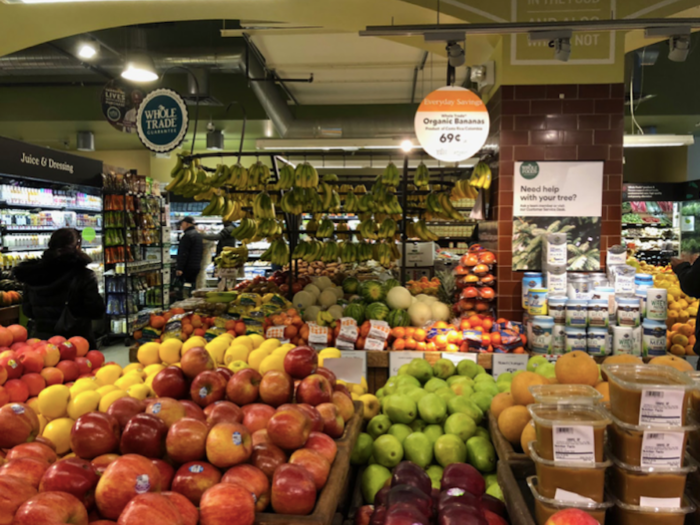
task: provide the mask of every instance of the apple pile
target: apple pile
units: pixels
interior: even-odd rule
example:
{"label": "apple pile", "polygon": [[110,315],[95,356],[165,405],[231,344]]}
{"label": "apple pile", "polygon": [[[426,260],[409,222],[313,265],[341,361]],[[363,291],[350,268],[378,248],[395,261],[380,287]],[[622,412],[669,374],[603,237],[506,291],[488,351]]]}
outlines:
{"label": "apple pile", "polygon": [[504,504],[498,499],[486,493],[484,480],[475,468],[466,464],[455,463],[446,467],[440,481],[443,489],[438,489],[433,486],[430,478],[421,467],[409,461],[405,461],[398,464],[392,475],[383,480],[374,500],[374,505],[368,505],[358,508],[355,517],[355,525],[427,525],[431,524],[444,525],[508,525],[507,512]]}

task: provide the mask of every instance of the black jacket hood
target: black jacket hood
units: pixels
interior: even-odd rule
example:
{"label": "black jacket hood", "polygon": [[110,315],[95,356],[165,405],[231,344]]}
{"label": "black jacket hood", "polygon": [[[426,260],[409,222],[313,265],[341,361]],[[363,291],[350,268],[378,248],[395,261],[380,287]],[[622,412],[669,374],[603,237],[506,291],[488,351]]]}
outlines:
{"label": "black jacket hood", "polygon": [[85,269],[92,261],[85,253],[74,253],[64,254],[57,256],[47,256],[46,252],[41,259],[25,261],[18,266],[14,271],[15,277],[21,282],[30,286],[38,287],[52,285],[59,281],[66,279],[74,275],[75,273]]}

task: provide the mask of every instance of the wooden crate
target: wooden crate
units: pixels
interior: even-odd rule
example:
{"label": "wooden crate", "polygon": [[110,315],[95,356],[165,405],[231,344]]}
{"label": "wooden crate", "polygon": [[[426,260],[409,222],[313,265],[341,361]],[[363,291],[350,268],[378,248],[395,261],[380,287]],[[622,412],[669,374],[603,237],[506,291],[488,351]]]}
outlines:
{"label": "wooden crate", "polygon": [[355,400],[355,415],[347,422],[345,431],[342,437],[336,441],[338,449],[336,458],[331,468],[327,483],[318,496],[315,509],[311,514],[304,516],[299,516],[276,514],[269,512],[256,514],[256,525],[327,525],[342,524],[342,515],[337,512],[340,502],[349,497],[350,485],[348,481],[350,477],[350,457],[362,427],[363,417],[363,406],[361,402]]}
{"label": "wooden crate", "polygon": [[535,474],[535,467],[534,463],[528,455],[520,451],[520,447],[515,448],[503,435],[498,428],[497,420],[488,412],[489,426],[489,430],[494,447],[499,458],[499,464],[504,462],[509,464],[515,476],[519,479],[524,479],[529,476]]}
{"label": "wooden crate", "polygon": [[499,459],[497,470],[498,481],[504,494],[505,502],[509,515],[509,520],[511,525],[536,525],[534,517],[534,499],[524,478],[517,479],[509,463]]}
{"label": "wooden crate", "polygon": [[14,305],[8,307],[0,308],[0,326],[7,326],[19,323],[20,317],[20,305]]}

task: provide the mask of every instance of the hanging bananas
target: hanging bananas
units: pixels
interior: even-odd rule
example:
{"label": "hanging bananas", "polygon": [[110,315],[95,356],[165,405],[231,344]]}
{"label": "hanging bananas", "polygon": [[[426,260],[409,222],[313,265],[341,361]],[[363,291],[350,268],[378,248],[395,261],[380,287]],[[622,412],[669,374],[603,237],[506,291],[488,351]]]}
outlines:
{"label": "hanging bananas", "polygon": [[301,188],[314,188],[318,186],[319,182],[319,177],[315,168],[306,162],[301,164],[297,165],[295,172],[295,180],[294,185]]}
{"label": "hanging bananas", "polygon": [[419,189],[427,188],[425,187],[429,186],[430,180],[429,171],[426,165],[422,161],[418,166],[415,172],[414,177],[414,185]]}
{"label": "hanging bananas", "polygon": [[253,214],[256,219],[275,219],[275,207],[271,200],[270,195],[266,192],[262,192],[257,194],[253,202]]}
{"label": "hanging bananas", "polygon": [[256,234],[257,228],[257,224],[255,220],[250,218],[242,218],[238,226],[230,234],[237,240],[243,242],[254,238]]}
{"label": "hanging bananas", "polygon": [[397,223],[392,219],[388,217],[382,221],[380,226],[378,234],[378,238],[381,239],[392,240],[396,233]]}
{"label": "hanging bananas", "polygon": [[393,241],[389,243],[379,243],[372,245],[372,258],[385,267],[389,267],[392,263],[400,258],[400,254],[396,245]]}
{"label": "hanging bananas", "polygon": [[333,237],[334,233],[334,222],[329,219],[323,219],[319,224],[317,228],[316,237],[320,239],[325,238],[329,238]]}
{"label": "hanging bananas", "polygon": [[391,162],[385,169],[381,176],[381,182],[386,185],[395,187],[399,185],[400,179],[399,171],[397,167]]}
{"label": "hanging bananas", "polygon": [[322,262],[326,263],[337,262],[338,258],[339,251],[338,244],[334,241],[328,241],[324,243],[323,250],[321,254],[321,258]]}
{"label": "hanging bananas", "polygon": [[276,239],[271,242],[267,250],[260,256],[260,260],[270,262],[277,265],[282,266],[289,263],[289,247],[283,239]]}
{"label": "hanging bananas", "polygon": [[377,231],[377,225],[372,219],[368,219],[361,222],[358,226],[358,230],[360,234],[361,238],[368,240],[378,240]]}
{"label": "hanging bananas", "polygon": [[257,223],[256,232],[255,236],[263,238],[281,234],[283,230],[281,224],[277,220],[268,218],[266,219],[258,220]]}
{"label": "hanging bananas", "polygon": [[474,168],[471,176],[469,180],[470,184],[478,188],[489,189],[492,181],[492,175],[490,167],[487,163],[480,161]]}
{"label": "hanging bananas", "polygon": [[452,189],[450,196],[450,200],[472,199],[476,199],[478,192],[477,188],[469,183],[470,179],[462,179],[457,181]]}
{"label": "hanging bananas", "polygon": [[295,176],[294,169],[290,165],[286,164],[279,170],[279,180],[277,185],[277,189],[284,190],[291,189],[294,184],[295,180]]}
{"label": "hanging bananas", "polygon": [[270,170],[266,165],[259,161],[257,161],[248,171],[248,186],[251,190],[258,186],[267,184],[270,178]]}
{"label": "hanging bananas", "polygon": [[[424,220],[422,219],[415,222],[409,222],[407,226],[407,237],[416,237],[424,241],[437,241],[439,238],[439,236],[433,233],[428,227]],[[409,231],[412,227],[412,229],[409,233]]]}
{"label": "hanging bananas", "polygon": [[354,190],[349,190],[345,197],[345,202],[343,208],[345,213],[354,213],[358,211],[359,200],[353,191]]}
{"label": "hanging bananas", "polygon": [[244,245],[242,246],[234,247],[228,246],[224,247],[221,253],[214,260],[215,265],[219,268],[233,268],[242,267],[248,259],[248,248]]}

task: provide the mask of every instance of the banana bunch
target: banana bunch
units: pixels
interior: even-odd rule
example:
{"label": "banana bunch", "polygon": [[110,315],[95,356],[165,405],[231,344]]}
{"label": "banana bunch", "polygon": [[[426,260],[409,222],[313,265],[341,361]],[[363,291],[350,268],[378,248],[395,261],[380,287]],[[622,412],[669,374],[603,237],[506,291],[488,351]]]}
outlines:
{"label": "banana bunch", "polygon": [[283,212],[298,215],[303,212],[304,204],[304,190],[300,188],[295,188],[290,191],[285,192],[280,201],[279,207]]}
{"label": "banana bunch", "polygon": [[312,219],[308,221],[305,227],[305,231],[310,233],[308,233],[308,234],[313,237],[317,237],[318,235],[319,223],[315,218],[312,218]]}
{"label": "banana bunch", "polygon": [[[421,219],[414,223],[409,221],[409,225],[412,225],[413,231],[410,232],[412,234],[411,237],[416,237],[424,241],[436,241],[440,238],[430,230],[424,220]],[[407,227],[407,236],[409,236],[409,231],[409,227]]]}
{"label": "banana bunch", "polygon": [[223,194],[214,194],[211,199],[209,204],[202,210],[201,215],[206,216],[217,215],[221,215],[224,213],[226,206],[226,199]]}
{"label": "banana bunch", "polygon": [[358,226],[358,230],[362,238],[369,240],[378,240],[377,229],[377,225],[372,219],[368,219],[361,222]]}
{"label": "banana bunch", "polygon": [[319,182],[319,177],[315,168],[306,162],[301,164],[297,165],[295,172],[295,180],[294,185],[301,188],[314,188],[318,186]]}
{"label": "banana bunch", "polygon": [[393,239],[396,233],[397,224],[392,218],[386,217],[381,223],[378,234],[378,238],[390,240]]}
{"label": "banana bunch", "polygon": [[359,200],[351,188],[347,193],[345,197],[345,202],[343,208],[345,213],[354,213],[358,211],[359,205]]}
{"label": "banana bunch", "polygon": [[226,200],[226,205],[223,213],[222,214],[222,220],[225,222],[234,221],[238,221],[246,217],[246,212],[242,208],[241,202],[230,198],[227,195]]}
{"label": "banana bunch", "polygon": [[272,202],[276,204],[279,202],[279,193],[275,184],[267,184],[264,189],[270,196]]}
{"label": "banana bunch", "polygon": [[280,223],[274,219],[266,218],[257,221],[257,224],[255,236],[261,238],[274,236],[282,233],[282,227]]}
{"label": "banana bunch", "polygon": [[296,247],[293,253],[292,257],[296,259],[301,259],[307,262],[314,262],[320,260],[324,248],[324,244],[323,242],[316,240],[306,242],[302,241]]}
{"label": "banana bunch", "polygon": [[236,240],[240,241],[249,240],[255,237],[257,229],[257,224],[255,220],[250,218],[243,218],[240,222],[238,227],[233,230],[231,234]]}
{"label": "banana bunch", "polygon": [[336,328],[336,321],[332,314],[327,311],[318,311],[316,318],[316,324],[320,326],[325,327]]}
{"label": "banana bunch", "polygon": [[366,187],[363,185],[359,185],[355,187],[354,191],[356,195],[363,195],[367,193]]}
{"label": "banana bunch", "polygon": [[422,161],[418,166],[415,172],[414,177],[414,183],[416,187],[420,189],[429,186],[429,179],[430,181],[429,171],[426,165]]}
{"label": "banana bunch", "polygon": [[398,168],[391,162],[385,169],[381,176],[381,182],[384,184],[395,187],[399,185],[400,180],[400,176]]}
{"label": "banana bunch", "polygon": [[260,185],[266,185],[270,178],[270,170],[266,165],[259,161],[257,161],[248,171],[248,187],[251,189]]}
{"label": "banana bunch", "polygon": [[340,186],[339,190],[341,194],[346,194],[350,192],[354,191],[352,186],[347,184],[344,184]]}
{"label": "banana bunch", "polygon": [[349,239],[351,238],[351,234],[349,232],[349,228],[347,222],[340,222],[338,225],[337,229],[336,234],[339,239]]}
{"label": "banana bunch", "polygon": [[356,211],[361,213],[372,212],[376,210],[376,204],[372,197],[372,194],[366,193],[360,198],[358,202],[358,206]]}
{"label": "banana bunch", "polygon": [[443,193],[438,194],[433,192],[427,195],[426,207],[427,211],[433,215],[447,219],[450,219],[458,221],[466,221],[465,217],[456,210],[453,207],[447,194]]}
{"label": "banana bunch", "polygon": [[249,174],[248,170],[240,164],[234,164],[229,169],[229,177],[227,181],[226,180],[226,185],[232,186],[235,189],[240,190],[244,190],[248,188]]}
{"label": "banana bunch", "polygon": [[196,177],[195,170],[191,167],[182,167],[176,174],[173,179],[165,188],[166,191],[175,193],[179,188],[183,188],[190,184],[195,183]]}
{"label": "banana bunch", "polygon": [[319,224],[317,228],[316,237],[320,239],[323,238],[329,238],[333,237],[334,231],[334,222],[328,219],[323,219]]}
{"label": "banana bunch", "polygon": [[339,248],[338,244],[334,241],[326,241],[323,246],[323,250],[321,254],[321,262],[328,263],[337,262],[339,254]]}
{"label": "banana bunch", "polygon": [[246,246],[241,246],[237,247],[225,246],[219,256],[218,256],[213,260],[218,268],[231,268],[242,267],[248,258],[248,250]]}
{"label": "banana bunch", "polygon": [[468,183],[477,188],[489,189],[492,181],[492,175],[491,170],[488,164],[480,161],[474,168],[471,176]]}
{"label": "banana bunch", "polygon": [[339,257],[342,263],[351,263],[358,262],[359,250],[360,244],[349,242],[340,242],[339,245]]}
{"label": "banana bunch", "polygon": [[373,245],[368,243],[361,243],[356,245],[357,253],[357,262],[363,262],[368,261],[374,258]]}
{"label": "banana bunch", "polygon": [[[218,188],[222,186],[227,183],[230,176],[230,168],[223,164],[218,164],[214,173],[211,178],[207,179],[206,173],[200,168],[205,179],[211,187]],[[198,178],[197,183],[201,183],[202,178],[199,175],[199,169],[196,177]]]}
{"label": "banana bunch", "polygon": [[285,241],[281,239],[273,240],[267,250],[260,256],[260,260],[264,261],[268,261],[280,266],[283,266],[289,262],[289,248]]}
{"label": "banana bunch", "polygon": [[389,267],[393,261],[397,260],[401,257],[395,243],[391,242],[392,243],[378,243],[373,245],[373,259],[379,262],[383,267]]}
{"label": "banana bunch", "polygon": [[295,176],[294,169],[290,165],[286,164],[279,170],[279,180],[277,185],[277,189],[286,190],[291,189],[294,184],[295,180]]}
{"label": "banana bunch", "polygon": [[455,185],[452,189],[450,196],[450,200],[472,199],[476,199],[478,192],[475,186],[471,185],[470,182],[471,179],[461,179],[455,183]]}
{"label": "banana bunch", "polygon": [[466,218],[458,211],[454,208],[447,193],[440,193],[438,197],[442,208],[447,216],[447,218],[462,222],[466,222]]}
{"label": "banana bunch", "polygon": [[262,192],[257,194],[253,202],[253,211],[255,219],[275,219],[275,207],[271,200],[270,195],[266,192]]}

